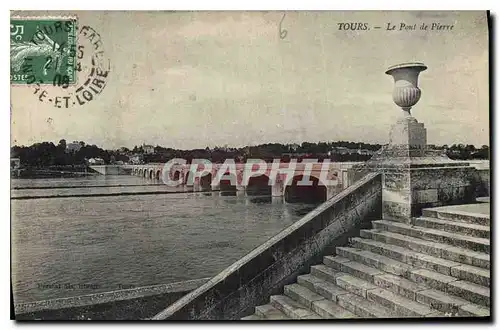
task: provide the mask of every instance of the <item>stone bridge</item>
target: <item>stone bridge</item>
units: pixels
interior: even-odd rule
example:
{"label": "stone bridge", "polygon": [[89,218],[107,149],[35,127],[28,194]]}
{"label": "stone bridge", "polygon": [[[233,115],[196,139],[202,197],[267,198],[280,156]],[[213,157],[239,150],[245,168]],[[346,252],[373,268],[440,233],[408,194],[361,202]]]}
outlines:
{"label": "stone bridge", "polygon": [[[291,167],[290,163],[280,162],[279,164],[267,163],[265,169],[257,173],[259,165],[251,163],[236,163],[232,169],[220,170],[225,164],[212,164],[210,170],[204,170],[204,164],[176,164],[169,167],[169,173],[164,173],[165,163],[153,163],[138,165],[122,165],[123,169],[132,175],[162,182],[168,179],[176,182],[176,186],[184,186],[197,191],[210,191],[233,192],[237,194],[254,195],[270,195],[274,197],[285,197],[285,201],[304,200],[324,201],[333,196],[347,186],[347,170],[360,162],[322,163],[317,162],[304,163],[306,162],[296,163],[295,168]],[[223,175],[222,180],[214,180],[219,176]],[[254,173],[250,177],[248,173]],[[273,170],[277,173],[272,175]],[[310,181],[309,185],[304,183]]]}

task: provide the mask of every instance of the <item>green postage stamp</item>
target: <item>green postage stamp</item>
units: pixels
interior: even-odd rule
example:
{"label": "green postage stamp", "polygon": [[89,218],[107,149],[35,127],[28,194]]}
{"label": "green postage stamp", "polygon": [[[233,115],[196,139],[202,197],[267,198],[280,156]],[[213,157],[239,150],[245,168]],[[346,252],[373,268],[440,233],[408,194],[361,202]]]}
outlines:
{"label": "green postage stamp", "polygon": [[77,23],[76,18],[28,18],[16,17],[10,19],[10,78],[11,84],[23,85],[32,84],[65,86],[76,83],[75,67]]}

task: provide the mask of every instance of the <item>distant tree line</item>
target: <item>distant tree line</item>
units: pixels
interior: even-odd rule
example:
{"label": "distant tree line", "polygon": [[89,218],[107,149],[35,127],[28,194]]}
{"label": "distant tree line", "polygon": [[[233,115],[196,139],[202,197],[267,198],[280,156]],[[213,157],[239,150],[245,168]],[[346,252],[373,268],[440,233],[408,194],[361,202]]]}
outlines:
{"label": "distant tree line", "polygon": [[460,160],[483,159],[489,159],[489,152],[490,154],[489,146],[483,145],[477,150],[474,145],[454,144],[450,146],[444,145],[443,148],[447,150],[446,152],[448,156],[452,159]]}
{"label": "distant tree line", "polygon": [[73,152],[68,152],[66,142],[64,139],[59,141],[58,146],[51,142],[36,143],[30,146],[15,146],[11,148],[11,157],[21,158],[21,165],[36,167],[61,166],[68,165],[85,165],[87,160],[91,158],[101,158],[107,163],[109,163],[111,156],[110,152],[102,149],[95,145],[87,145],[82,141],[80,141],[80,150]]}
{"label": "distant tree line", "polygon": [[[196,158],[208,159],[214,163],[221,163],[228,159],[234,159],[238,162],[244,162],[250,158],[263,159],[267,161],[271,161],[276,158],[280,158],[286,162],[292,158],[301,159],[313,158],[321,161],[327,159],[334,161],[365,161],[371,158],[370,154],[359,153],[358,149],[373,152],[380,149],[381,145],[346,141],[328,142],[293,144],[270,143],[253,146],[247,146],[239,148],[220,147],[199,149],[183,150],[156,146],[153,153],[146,153],[142,146],[136,146],[132,149],[122,148],[115,150],[105,150],[95,145],[88,145],[80,140],[80,148],[75,151],[68,151],[66,142],[63,138],[57,145],[51,142],[36,143],[30,146],[15,146],[11,148],[11,157],[19,157],[23,166],[39,167],[62,166],[85,166],[90,158],[102,158],[106,164],[120,162],[128,162],[131,157],[139,155],[144,163],[155,162],[165,162],[174,158],[181,158],[190,161]],[[436,149],[446,150],[447,155],[451,158],[459,160],[476,159],[489,159],[489,147],[484,145],[477,149],[474,145],[454,144],[450,146],[430,146]],[[342,153],[336,152],[337,148],[345,148]]]}

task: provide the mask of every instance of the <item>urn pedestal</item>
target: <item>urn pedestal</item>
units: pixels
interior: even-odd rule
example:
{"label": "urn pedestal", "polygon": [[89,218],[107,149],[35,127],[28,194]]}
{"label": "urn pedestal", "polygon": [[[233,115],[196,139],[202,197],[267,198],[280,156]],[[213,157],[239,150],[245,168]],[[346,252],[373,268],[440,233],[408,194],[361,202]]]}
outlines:
{"label": "urn pedestal", "polygon": [[410,109],[417,103],[422,93],[418,87],[418,74],[427,68],[421,63],[406,63],[390,67],[386,72],[394,77],[395,87],[393,94],[393,100],[403,111],[402,117],[392,126],[389,135],[389,143],[381,148],[371,159],[362,165],[353,167],[349,173],[349,182],[355,181],[366,173],[375,171],[383,173],[383,219],[410,223],[411,217],[420,216],[423,208],[447,205],[469,203],[475,201],[474,176],[476,170],[467,163],[451,160],[441,151],[432,150],[427,146],[426,129],[423,123],[419,123],[410,113]]}

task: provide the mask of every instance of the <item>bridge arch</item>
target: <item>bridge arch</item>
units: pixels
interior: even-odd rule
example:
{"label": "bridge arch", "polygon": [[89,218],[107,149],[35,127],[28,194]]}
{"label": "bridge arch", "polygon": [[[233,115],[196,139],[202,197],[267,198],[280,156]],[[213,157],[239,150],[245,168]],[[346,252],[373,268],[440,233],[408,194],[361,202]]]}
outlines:
{"label": "bridge arch", "polygon": [[246,188],[246,193],[248,196],[267,195],[271,195],[272,193],[272,188],[270,184],[269,183],[269,177],[265,175],[262,175],[258,176],[254,176],[249,178]]}
{"label": "bridge arch", "polygon": [[146,178],[147,178],[148,174],[148,171],[145,167],[143,170],[143,177]]}
{"label": "bridge arch", "polygon": [[160,180],[161,178],[161,170],[157,169],[159,170],[156,170],[155,178],[156,180]]}
{"label": "bridge arch", "polygon": [[176,181],[180,180],[181,176],[181,171],[179,170],[175,170],[171,175],[172,180]]}
{"label": "bridge arch", "polygon": [[148,179],[149,177],[149,179],[153,179],[154,177],[154,173],[153,169],[149,169]]}
{"label": "bridge arch", "polygon": [[212,175],[211,173],[207,173],[199,178],[199,184],[202,191],[206,191],[211,190],[212,179]]}
{"label": "bridge arch", "polygon": [[296,175],[289,182],[285,187],[284,196],[285,201],[289,203],[318,203],[326,201],[327,197],[327,188],[317,177],[313,176],[309,176],[309,181],[312,181],[312,185],[300,185],[297,183],[303,179],[303,175]]}
{"label": "bridge arch", "polygon": [[220,180],[220,181],[219,185],[221,193],[227,193],[232,194],[232,193],[236,194],[237,188],[236,184],[237,182],[237,176],[232,173],[226,172],[224,176],[224,179]]}

